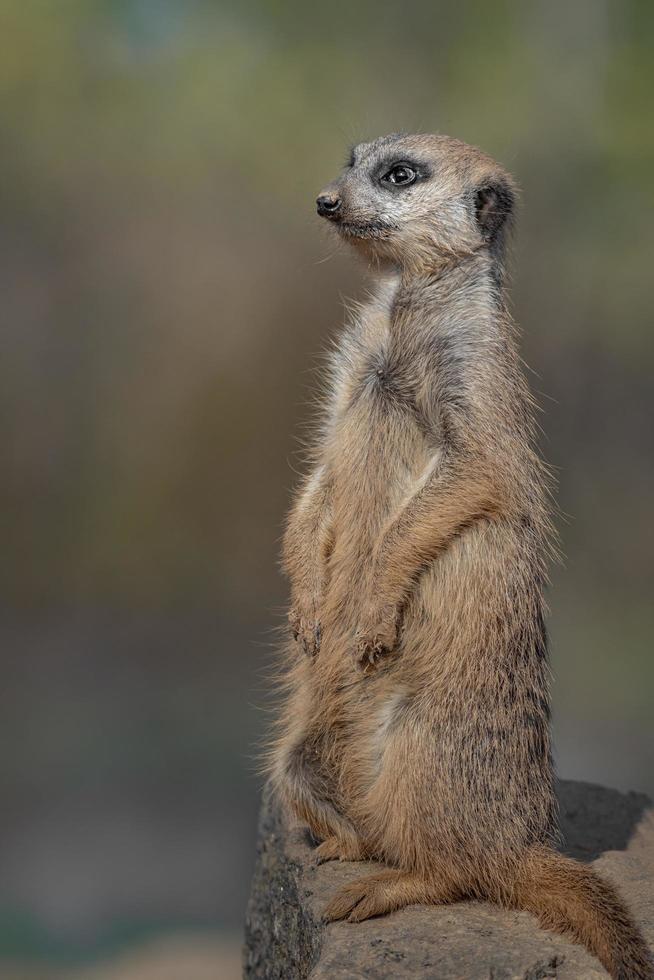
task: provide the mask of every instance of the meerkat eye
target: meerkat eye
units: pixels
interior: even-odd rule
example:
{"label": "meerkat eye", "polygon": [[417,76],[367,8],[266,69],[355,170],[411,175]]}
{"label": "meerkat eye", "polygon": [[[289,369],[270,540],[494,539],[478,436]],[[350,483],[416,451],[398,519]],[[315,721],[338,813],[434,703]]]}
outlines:
{"label": "meerkat eye", "polygon": [[416,180],[417,174],[413,168],[407,164],[396,164],[386,173],[380,178],[382,182],[398,186],[406,186],[413,183]]}

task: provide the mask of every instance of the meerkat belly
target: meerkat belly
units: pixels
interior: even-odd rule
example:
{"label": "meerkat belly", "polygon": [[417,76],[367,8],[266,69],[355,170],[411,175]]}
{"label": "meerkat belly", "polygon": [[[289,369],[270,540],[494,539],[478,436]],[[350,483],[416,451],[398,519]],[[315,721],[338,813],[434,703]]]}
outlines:
{"label": "meerkat belly", "polygon": [[[550,818],[548,710],[548,676],[545,633],[537,583],[537,561],[519,538],[503,527],[481,524],[464,532],[443,555],[425,569],[408,604],[401,646],[380,671],[348,693],[349,703],[345,707],[349,740],[342,762],[343,778],[354,816],[385,770],[394,770],[410,745],[412,758],[423,766],[435,799],[466,797],[472,807],[479,798],[491,814],[489,791],[509,767],[515,767],[511,795],[504,800],[514,819],[523,819],[523,800],[528,800],[538,827],[546,827]],[[502,799],[494,802],[493,818],[506,817]],[[414,731],[429,732],[429,737],[412,744]],[[444,828],[452,816],[444,811],[438,815]]]}

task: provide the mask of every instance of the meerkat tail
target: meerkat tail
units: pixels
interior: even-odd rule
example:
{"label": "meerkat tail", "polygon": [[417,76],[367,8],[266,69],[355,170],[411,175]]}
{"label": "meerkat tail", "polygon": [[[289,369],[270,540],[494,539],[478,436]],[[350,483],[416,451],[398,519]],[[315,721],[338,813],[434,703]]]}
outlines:
{"label": "meerkat tail", "polygon": [[615,889],[588,867],[552,851],[538,849],[530,853],[515,883],[515,890],[509,904],[534,914],[544,928],[569,936],[583,945],[598,958],[614,980],[654,980],[654,961],[638,928]]}

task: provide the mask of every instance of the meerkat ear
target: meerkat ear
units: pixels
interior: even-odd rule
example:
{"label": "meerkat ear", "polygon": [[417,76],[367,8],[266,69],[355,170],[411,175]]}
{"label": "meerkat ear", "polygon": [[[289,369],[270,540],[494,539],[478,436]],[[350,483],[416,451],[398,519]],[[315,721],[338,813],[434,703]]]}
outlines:
{"label": "meerkat ear", "polygon": [[513,211],[515,199],[513,190],[505,180],[497,179],[485,183],[475,191],[475,209],[477,222],[483,237],[487,241],[493,243]]}

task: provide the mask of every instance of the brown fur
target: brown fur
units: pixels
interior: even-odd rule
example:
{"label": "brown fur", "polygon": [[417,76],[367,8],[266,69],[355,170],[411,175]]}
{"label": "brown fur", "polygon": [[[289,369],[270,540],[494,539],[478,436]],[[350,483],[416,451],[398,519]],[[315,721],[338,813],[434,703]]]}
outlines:
{"label": "brown fur", "polygon": [[[356,148],[353,165],[324,192],[341,202],[333,223],[381,271],[376,293],[360,307],[333,354],[324,421],[314,447],[315,464],[291,511],[284,543],[284,564],[292,585],[291,627],[299,643],[288,643],[285,677],[288,693],[271,759],[271,774],[279,794],[321,842],[316,860],[382,860],[390,870],[363,878],[335,895],[325,918],[357,921],[416,902],[444,904],[470,895],[533,912],[545,927],[569,934],[594,952],[614,978],[653,978],[654,973],[644,941],[616,893],[590,870],[555,853],[556,814],[550,746],[549,695],[543,591],[553,535],[548,514],[548,474],[535,449],[531,400],[521,370],[514,329],[504,299],[504,245],[515,194],[511,178],[482,152],[444,136],[392,136]],[[389,187],[378,177],[397,160],[413,162],[421,175],[409,188]]]}

